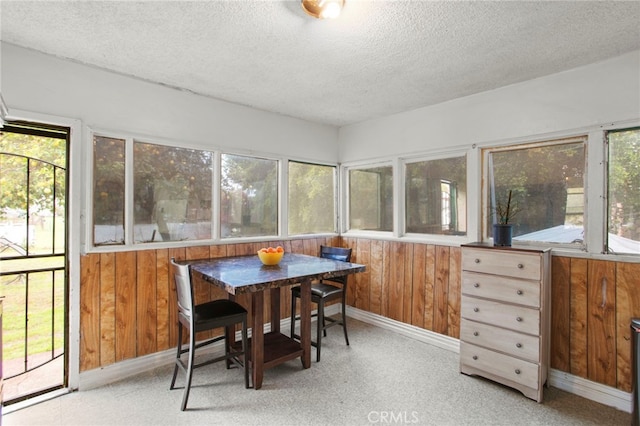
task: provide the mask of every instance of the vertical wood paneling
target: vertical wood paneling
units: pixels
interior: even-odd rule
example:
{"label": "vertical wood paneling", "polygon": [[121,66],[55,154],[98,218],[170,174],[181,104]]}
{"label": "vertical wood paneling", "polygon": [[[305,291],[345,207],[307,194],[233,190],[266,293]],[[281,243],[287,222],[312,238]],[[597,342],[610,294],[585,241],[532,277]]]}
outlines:
{"label": "vertical wood paneling", "polygon": [[[236,255],[249,255],[256,254],[258,249],[254,249],[254,244],[252,243],[238,243],[240,244],[235,244],[236,250],[235,256]],[[260,243],[260,247],[263,247],[265,244]]]}
{"label": "vertical wood paneling", "polygon": [[586,259],[582,259],[572,258],[570,264],[571,298],[571,317],[570,356],[571,362],[570,369],[570,373],[580,377],[587,378],[588,373],[587,360],[587,340],[588,294],[587,287],[588,263]]}
{"label": "vertical wood paneling", "polygon": [[115,346],[116,350],[116,362],[127,359],[132,358],[136,356],[136,333],[137,327],[136,302],[136,256],[137,252],[118,252],[116,255],[116,302],[115,306],[116,320]]}
{"label": "vertical wood paneling", "polygon": [[306,239],[301,241],[303,241],[303,254],[309,255],[312,256],[318,256],[319,254],[319,245],[316,239]]}
{"label": "vertical wood paneling", "polygon": [[225,245],[213,245],[209,247],[209,257],[211,258],[215,258],[226,257],[227,255],[227,246]]}
{"label": "vertical wood paneling", "polygon": [[115,309],[116,292],[115,283],[115,253],[103,253],[99,255],[100,257],[100,271],[99,275],[100,289],[100,363],[101,367],[116,362],[115,341],[116,324]]}
{"label": "vertical wood paneling", "polygon": [[[175,285],[169,271],[169,259],[174,256],[177,260],[252,254],[259,248],[268,245],[282,245],[286,251],[316,255],[321,245],[352,247],[353,261],[367,266],[366,272],[350,277],[348,300],[357,308],[457,338],[459,334],[460,268],[460,248],[357,238],[325,237],[308,239],[216,245],[205,247],[151,250],[135,252],[93,254],[81,257],[80,330],[80,369],[85,371],[175,346],[177,319]],[[629,392],[631,376],[630,318],[640,317],[639,264],[566,257],[552,257],[552,368]],[[197,293],[201,301],[227,297],[225,291],[204,283]],[[289,314],[290,292],[286,288],[281,295],[281,315],[286,318]],[[251,309],[248,297],[238,296],[236,301]],[[270,320],[267,293],[264,320]],[[601,278],[607,278],[605,287]]]}
{"label": "vertical wood paneling", "polygon": [[369,272],[369,282],[370,288],[369,292],[370,302],[370,311],[375,314],[382,315],[383,291],[383,276],[384,254],[384,241],[372,240],[370,246],[370,252],[369,263],[366,264]]}
{"label": "vertical wood paneling", "polygon": [[80,371],[86,371],[100,367],[100,283],[99,279],[100,259],[100,254],[90,254],[81,257],[80,268],[81,287],[80,294]]}
{"label": "vertical wood paneling", "polygon": [[434,245],[426,245],[425,263],[424,292],[425,296],[424,303],[424,328],[428,330],[434,330],[434,315],[435,303],[434,305],[435,291],[436,263],[436,253]]}
{"label": "vertical wood paneling", "polygon": [[588,372],[588,379],[611,386],[616,386],[616,365],[615,316],[615,263],[597,260],[590,260],[588,272],[588,315],[588,354],[587,358]]}
{"label": "vertical wood paneling", "polygon": [[302,240],[292,240],[291,243],[291,250],[289,250],[293,253],[304,254],[304,244]]}
{"label": "vertical wood paneling", "polygon": [[627,263],[618,263],[616,273],[616,300],[617,322],[616,327],[617,363],[617,388],[630,393],[632,389],[632,348],[630,323],[632,318],[640,318],[640,263],[635,264]]}
{"label": "vertical wood paneling", "polygon": [[[350,277],[351,282],[355,283],[355,293],[354,295],[355,307],[369,312],[371,308],[371,299],[369,281],[370,283],[370,267],[365,272],[356,274]],[[357,240],[356,245],[356,256],[355,263],[370,265],[371,249],[371,240]]]}
{"label": "vertical wood paneling", "polygon": [[391,269],[390,265],[391,251],[391,243],[388,241],[384,241],[382,249],[382,268],[381,291],[381,311],[380,313],[382,316],[389,317],[389,302],[388,289],[391,277]]}
{"label": "vertical wood paneling", "polygon": [[149,354],[157,351],[156,337],[157,323],[157,292],[156,287],[157,283],[156,250],[146,250],[137,252],[136,260],[137,292],[137,304],[136,308],[137,316],[137,325],[136,329],[137,337],[137,356]]}
{"label": "vertical wood paneling", "polygon": [[169,262],[169,253],[167,249],[156,250],[156,294],[157,342],[157,348],[159,352],[173,346],[176,342],[170,340],[170,315],[169,311],[170,289]]}
{"label": "vertical wood paneling", "polygon": [[413,273],[414,249],[415,244],[411,243],[408,244],[404,244],[405,249],[404,258],[404,265],[402,277],[402,287],[403,285],[402,294],[403,299],[402,314],[402,322],[409,324],[411,324],[412,318],[413,278],[412,271]]}
{"label": "vertical wood paneling", "polygon": [[403,321],[404,293],[404,266],[406,259],[405,253],[406,249],[406,245],[398,242],[390,242],[390,253],[393,253],[390,259],[390,269],[388,291],[387,295],[388,299],[388,309],[387,316],[393,320]]}
{"label": "vertical wood paneling", "polygon": [[448,292],[449,270],[449,247],[441,246],[436,246],[436,252],[434,298],[434,308],[433,331],[446,335],[448,330]]}
{"label": "vertical wood paneling", "polygon": [[571,293],[570,258],[564,257],[552,257],[552,261],[551,308],[551,335],[550,340],[551,368],[558,369],[564,371],[570,371],[570,347],[571,319]]}
{"label": "vertical wood paneling", "polygon": [[415,244],[413,252],[413,262],[411,275],[412,279],[412,287],[411,324],[420,327],[424,327],[425,305],[425,272],[426,250],[426,245],[422,244]]}
{"label": "vertical wood paneling", "polygon": [[447,297],[448,305],[447,333],[450,337],[459,338],[460,332],[460,311],[461,289],[461,248],[452,247],[450,248],[449,265],[448,298]]}

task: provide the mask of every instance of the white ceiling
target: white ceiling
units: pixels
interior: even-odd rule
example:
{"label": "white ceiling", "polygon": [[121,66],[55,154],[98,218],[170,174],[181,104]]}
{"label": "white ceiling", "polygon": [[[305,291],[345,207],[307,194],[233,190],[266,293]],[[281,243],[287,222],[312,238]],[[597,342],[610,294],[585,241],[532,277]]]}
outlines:
{"label": "white ceiling", "polygon": [[640,49],[640,1],[598,1],[371,1],[347,0],[342,16],[336,20],[315,20],[303,12],[298,1],[16,1],[0,1],[2,41],[207,96],[320,123],[340,126],[425,106],[562,71]]}

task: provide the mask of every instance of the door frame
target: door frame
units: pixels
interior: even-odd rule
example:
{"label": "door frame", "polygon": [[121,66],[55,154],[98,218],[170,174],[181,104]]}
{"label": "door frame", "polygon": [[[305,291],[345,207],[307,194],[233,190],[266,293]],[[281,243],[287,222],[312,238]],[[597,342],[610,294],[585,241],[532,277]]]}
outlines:
{"label": "door frame", "polygon": [[[80,266],[82,219],[85,213],[81,210],[83,195],[87,189],[82,177],[82,161],[84,149],[82,142],[83,138],[83,128],[80,120],[71,118],[14,109],[10,108],[6,117],[6,121],[25,121],[65,127],[70,128],[70,138],[67,155],[68,161],[67,168],[68,190],[67,198],[68,220],[66,227],[68,244],[67,249],[68,301],[68,377],[68,385],[64,392],[77,390],[79,386],[80,322]],[[59,394],[56,392],[52,392],[26,401],[27,404],[35,403]]]}

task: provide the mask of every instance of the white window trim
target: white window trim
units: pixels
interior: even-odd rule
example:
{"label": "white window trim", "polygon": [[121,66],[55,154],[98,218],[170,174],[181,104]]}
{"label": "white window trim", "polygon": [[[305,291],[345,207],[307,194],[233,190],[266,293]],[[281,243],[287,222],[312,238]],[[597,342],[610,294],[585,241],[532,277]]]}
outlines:
{"label": "white window trim", "polygon": [[[342,182],[342,207],[343,217],[340,228],[341,234],[350,237],[370,237],[375,236],[374,238],[382,237],[393,238],[397,238],[396,230],[397,222],[397,194],[395,193],[397,190],[397,160],[391,160],[372,162],[359,162],[348,165],[343,165],[341,170]],[[393,214],[392,225],[394,229],[390,231],[354,230],[349,229],[350,218],[349,203],[349,187],[350,183],[349,174],[350,170],[361,170],[379,167],[392,167],[394,199],[393,206]]]}
{"label": "white window trim", "polygon": [[[551,247],[554,254],[568,257],[635,262],[639,260],[637,255],[604,253],[605,243],[605,235],[607,231],[606,168],[606,155],[605,132],[640,126],[640,118],[617,122],[546,134],[515,138],[477,144],[479,154],[486,148],[505,147],[524,144],[534,144],[547,141],[562,140],[587,135],[586,149],[585,186],[585,232],[584,247],[580,248],[546,244],[538,244],[534,247]],[[475,180],[479,183],[487,179],[486,161],[479,158],[477,164],[482,166]],[[478,242],[483,240],[483,225],[487,220],[486,216],[478,215]],[[477,212],[483,214],[481,201],[486,195],[486,185],[482,184],[478,199]],[[530,244],[517,243],[528,247]]]}
{"label": "white window trim", "polygon": [[[455,149],[443,151],[437,151],[429,155],[425,154],[406,157],[399,157],[398,174],[399,186],[398,203],[398,236],[408,238],[419,241],[424,240],[439,243],[452,243],[463,244],[469,242],[469,237],[471,229],[471,217],[469,213],[473,211],[470,207],[469,201],[471,193],[469,189],[469,185],[473,180],[469,179],[470,174],[471,151],[467,148],[463,149]],[[467,182],[467,209],[466,213],[467,221],[467,230],[466,235],[462,236],[406,232],[406,165],[411,164],[428,161],[433,161],[451,159],[465,157],[467,164],[466,176]],[[475,226],[473,230],[475,233]]]}
{"label": "white window trim", "polygon": [[[82,243],[82,253],[120,252],[138,250],[174,248],[271,241],[292,240],[310,236],[318,238],[337,236],[338,232],[296,235],[288,235],[288,224],[286,216],[283,212],[288,212],[288,173],[287,166],[289,161],[334,167],[334,210],[338,213],[340,164],[323,161],[314,161],[309,159],[289,157],[254,151],[222,148],[217,146],[206,146],[201,143],[181,142],[166,138],[143,135],[108,129],[83,126],[83,138],[86,142],[87,149],[83,151],[85,183],[82,193],[84,197],[82,201],[84,222],[81,227],[84,234],[80,239]],[[196,240],[143,243],[134,243],[133,215],[134,207],[133,193],[134,177],[133,148],[135,142],[145,143],[170,147],[206,151],[212,154],[213,169],[212,178],[212,239]],[[221,158],[223,154],[277,161],[278,197],[277,235],[228,238],[222,238],[219,220],[220,213],[221,177]],[[94,163],[93,142],[94,136],[125,140],[125,193],[124,244],[110,245],[93,245],[93,171]]]}
{"label": "white window trim", "polygon": [[[332,236],[338,234],[339,222],[339,218],[338,214],[339,210],[339,178],[338,180],[340,166],[337,164],[331,164],[305,161],[293,159],[287,159],[282,166],[285,171],[283,175],[283,179],[286,197],[283,200],[283,210],[286,214],[280,214],[283,218],[282,225],[282,234],[286,234],[290,238],[312,237],[327,236]],[[333,232],[314,233],[294,234],[289,234],[288,222],[289,202],[288,190],[289,186],[288,177],[289,164],[292,162],[302,164],[314,165],[333,168],[333,219]]]}
{"label": "white window trim", "polygon": [[[535,142],[514,143],[506,145],[488,146],[482,148],[482,167],[483,173],[482,198],[479,200],[482,211],[480,229],[482,230],[481,241],[492,242],[493,240],[488,229],[484,227],[488,223],[490,214],[488,207],[484,205],[484,200],[487,200],[489,188],[489,163],[488,158],[490,153],[495,152],[505,152],[523,149],[546,146],[563,145],[573,143],[583,143],[585,160],[584,169],[583,185],[587,187],[589,174],[588,165],[588,152],[589,140],[588,135],[583,133],[559,138],[539,140]],[[587,207],[587,195],[585,190],[584,196],[585,200],[583,226],[585,234],[585,238],[581,244],[567,244],[547,242],[525,241],[519,241],[513,240],[512,245],[518,247],[549,247],[561,249],[567,249],[579,251],[587,251],[587,239],[590,232],[587,226],[587,220],[588,216]]]}

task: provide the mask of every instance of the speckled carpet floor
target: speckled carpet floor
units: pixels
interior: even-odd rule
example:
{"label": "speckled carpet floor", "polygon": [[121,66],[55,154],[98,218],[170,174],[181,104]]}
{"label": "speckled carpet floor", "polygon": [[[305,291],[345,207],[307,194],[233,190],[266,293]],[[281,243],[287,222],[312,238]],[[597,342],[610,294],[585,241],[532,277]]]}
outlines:
{"label": "speckled carpet floor", "polygon": [[484,379],[463,375],[458,372],[458,354],[423,343],[384,329],[351,319],[349,323],[350,347],[345,346],[340,328],[329,329],[329,336],[323,340],[322,361],[316,364],[313,351],[311,369],[303,370],[298,359],[266,371],[263,388],[258,391],[244,388],[241,370],[226,370],[222,362],[196,369],[187,412],[179,411],[183,390],[169,390],[172,368],[168,365],[104,387],[69,394],[4,415],[2,422],[3,426],[24,425],[374,425],[405,424],[440,425],[630,425],[632,415],[550,387],[546,389],[544,402],[540,405],[516,391]]}

